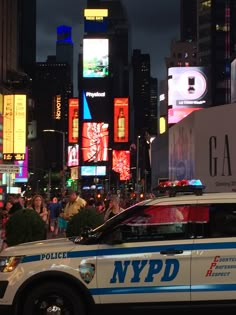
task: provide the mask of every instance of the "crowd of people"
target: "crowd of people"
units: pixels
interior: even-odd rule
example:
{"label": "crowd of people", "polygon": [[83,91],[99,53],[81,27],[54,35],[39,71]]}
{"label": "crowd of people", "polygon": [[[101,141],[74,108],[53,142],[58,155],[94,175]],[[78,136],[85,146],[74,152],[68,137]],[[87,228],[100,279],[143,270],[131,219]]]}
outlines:
{"label": "crowd of people", "polygon": [[6,225],[9,218],[17,211],[21,209],[31,209],[37,213],[45,223],[45,239],[49,238],[65,236],[68,221],[83,208],[94,208],[98,214],[102,216],[104,222],[126,208],[126,203],[116,195],[112,195],[107,198],[95,200],[97,199],[92,197],[88,199],[83,198],[75,191],[70,191],[61,198],[54,196],[49,200],[45,199],[42,195],[38,194],[26,199],[19,194],[17,195],[9,195],[6,200],[4,206],[0,211],[0,227],[1,233],[2,249],[6,247],[7,245]]}

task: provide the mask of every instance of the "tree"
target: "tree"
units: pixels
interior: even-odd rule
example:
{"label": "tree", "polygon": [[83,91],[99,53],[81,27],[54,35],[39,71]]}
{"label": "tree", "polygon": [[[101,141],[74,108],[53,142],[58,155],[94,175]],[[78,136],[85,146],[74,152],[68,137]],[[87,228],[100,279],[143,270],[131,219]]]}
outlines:
{"label": "tree", "polygon": [[46,224],[36,212],[32,209],[26,208],[27,209],[22,209],[15,212],[8,220],[6,224],[6,241],[9,246],[14,246],[22,243],[41,240],[46,238]]}
{"label": "tree", "polygon": [[102,215],[97,213],[95,209],[88,207],[87,208],[83,208],[75,215],[70,219],[68,223],[66,232],[66,236],[69,237],[80,235],[83,229],[88,228],[95,228],[100,225],[104,222],[103,217]]}

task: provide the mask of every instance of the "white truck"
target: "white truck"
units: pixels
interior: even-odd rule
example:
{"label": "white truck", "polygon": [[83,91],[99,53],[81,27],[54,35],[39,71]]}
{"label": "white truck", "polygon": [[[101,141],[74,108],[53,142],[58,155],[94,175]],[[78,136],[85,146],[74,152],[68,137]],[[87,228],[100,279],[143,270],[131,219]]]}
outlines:
{"label": "white truck", "polygon": [[199,178],[206,186],[206,192],[219,192],[236,191],[236,104],[229,104],[196,111],[193,112],[177,124],[172,126],[169,130],[169,179],[184,179]]}

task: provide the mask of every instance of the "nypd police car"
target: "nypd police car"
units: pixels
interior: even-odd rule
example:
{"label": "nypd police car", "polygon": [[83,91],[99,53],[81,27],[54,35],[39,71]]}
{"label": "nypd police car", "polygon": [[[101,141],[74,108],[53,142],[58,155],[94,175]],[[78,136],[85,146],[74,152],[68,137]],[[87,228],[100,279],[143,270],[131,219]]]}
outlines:
{"label": "nypd police car", "polygon": [[[7,248],[0,253],[0,314],[4,314],[28,315],[48,314],[87,315],[105,308],[143,308],[152,306],[159,309],[180,307],[233,306],[236,301],[236,192],[203,194],[197,187],[193,195],[187,187],[196,187],[194,183],[180,182],[167,186],[168,195],[143,201],[123,211],[95,229],[78,237],[55,239],[27,243]],[[185,193],[175,194],[183,189]]]}

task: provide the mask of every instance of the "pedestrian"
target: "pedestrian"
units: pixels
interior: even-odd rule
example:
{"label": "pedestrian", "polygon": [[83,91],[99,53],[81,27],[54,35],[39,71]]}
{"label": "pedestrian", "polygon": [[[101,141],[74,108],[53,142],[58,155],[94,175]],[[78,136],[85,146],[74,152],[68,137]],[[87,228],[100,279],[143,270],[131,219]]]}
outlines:
{"label": "pedestrian", "polygon": [[74,191],[70,191],[69,193],[68,202],[67,202],[65,207],[63,210],[62,217],[63,215],[64,219],[69,220],[73,215],[77,214],[80,210],[80,209],[85,207],[87,203],[84,199],[79,196],[76,195],[78,194]]}
{"label": "pedestrian", "polygon": [[104,221],[105,221],[124,210],[120,205],[120,200],[118,196],[116,195],[112,195],[110,199],[109,206],[104,215]]}
{"label": "pedestrian", "polygon": [[49,226],[49,230],[51,234],[52,237],[57,236],[58,232],[58,220],[59,216],[62,211],[62,206],[57,197],[55,195],[50,203],[49,201],[48,208]]}

